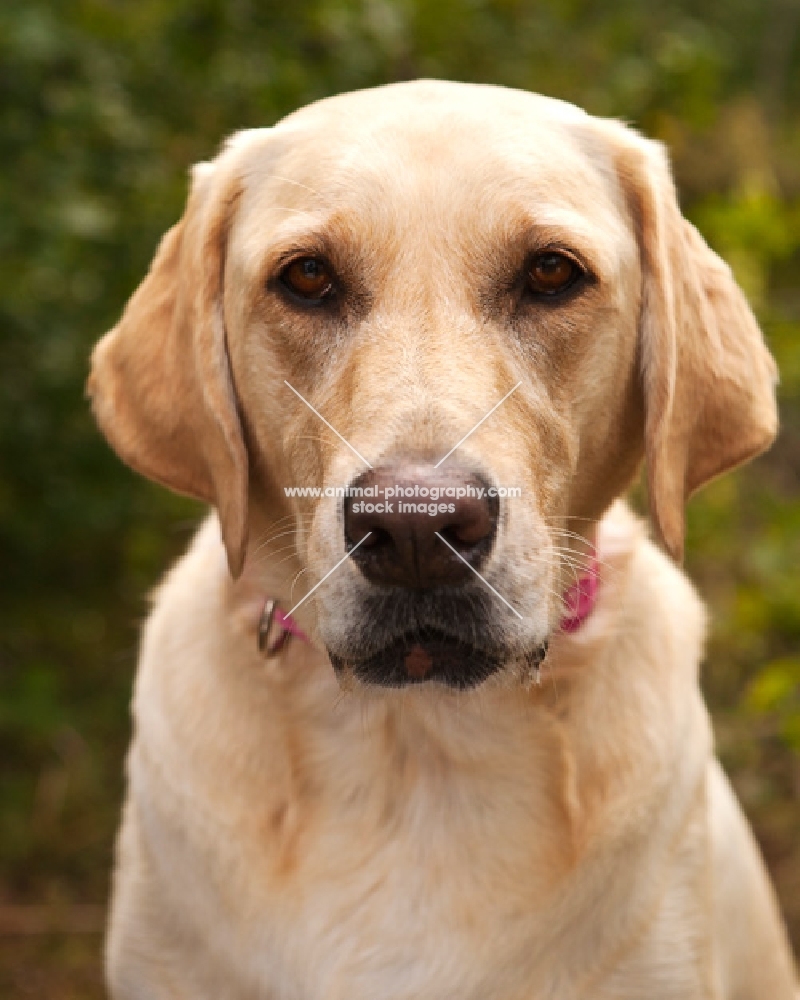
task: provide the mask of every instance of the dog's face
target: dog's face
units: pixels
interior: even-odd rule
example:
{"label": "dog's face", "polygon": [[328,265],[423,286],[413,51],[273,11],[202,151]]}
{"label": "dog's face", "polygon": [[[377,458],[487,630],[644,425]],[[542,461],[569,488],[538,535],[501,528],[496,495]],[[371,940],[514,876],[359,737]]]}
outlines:
{"label": "dog's face", "polygon": [[[163,241],[150,272],[117,327],[98,345],[90,386],[101,425],[122,456],[146,475],[217,505],[233,572],[274,527],[290,531],[313,604],[316,630],[338,670],[351,670],[363,681],[395,686],[430,679],[469,688],[505,665],[535,662],[561,615],[561,595],[593,544],[592,526],[631,479],[646,455],[651,512],[660,538],[675,556],[682,547],[684,500],[703,482],[763,449],[775,433],[774,370],[754,320],[726,268],[681,217],[661,149],[617,123],[595,120],[567,105],[519,92],[452,84],[416,83],[347,95],[303,109],[274,128],[237,135],[215,162],[198,167],[185,217]],[[287,496],[284,487],[317,488],[321,496]]]}

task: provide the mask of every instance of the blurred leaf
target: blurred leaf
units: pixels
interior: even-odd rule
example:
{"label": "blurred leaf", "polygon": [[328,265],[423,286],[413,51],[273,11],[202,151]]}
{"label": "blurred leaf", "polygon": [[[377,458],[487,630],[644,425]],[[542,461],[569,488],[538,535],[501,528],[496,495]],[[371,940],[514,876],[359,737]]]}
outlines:
{"label": "blurred leaf", "polygon": [[772,712],[784,708],[800,699],[800,657],[785,657],[773,661],[762,667],[748,689],[746,700],[747,706],[753,711],[760,713]]}

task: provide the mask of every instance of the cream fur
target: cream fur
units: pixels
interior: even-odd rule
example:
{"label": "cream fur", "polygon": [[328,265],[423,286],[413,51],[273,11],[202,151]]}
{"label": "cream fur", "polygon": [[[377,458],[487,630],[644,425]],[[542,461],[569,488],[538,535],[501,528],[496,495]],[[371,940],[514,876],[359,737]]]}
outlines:
{"label": "cream fur", "polygon": [[[197,168],[185,216],[166,237],[121,320],[96,348],[90,386],[98,422],[124,459],[147,476],[211,502],[218,509],[158,592],[144,633],[108,943],[108,974],[114,1000],[792,1000],[796,983],[786,937],[758,851],[713,753],[709,723],[698,686],[705,613],[689,582],[618,500],[645,457],[656,536],[674,557],[682,546],[684,501],[702,483],[767,447],[775,433],[774,368],[754,319],[726,267],[681,217],[662,149],[618,123],[595,120],[564,104],[497,88],[418,82],[321,101],[274,127],[235,136],[215,161]],[[256,651],[256,622],[267,594],[291,606],[344,555],[340,504],[283,496],[282,485],[342,485],[364,467],[284,385],[284,378],[309,395],[343,435],[377,464],[399,454],[442,455],[518,380],[520,390],[458,450],[460,459],[525,492],[505,507],[485,576],[523,617],[497,604],[492,623],[507,652],[507,666],[474,691],[458,693],[429,684],[397,691],[338,687],[325,650],[353,656],[372,625],[364,611],[371,587],[348,560],[301,606],[297,618],[311,639],[268,661]],[[519,298],[519,277],[532,250],[565,246],[583,259],[592,279],[555,308]],[[280,268],[291,253],[324,256],[342,278],[341,311],[297,309],[279,289]],[[559,634],[560,596],[593,543],[601,553],[598,606],[576,635]],[[541,688],[522,683],[524,654],[552,635]]]}
{"label": "cream fur", "polygon": [[266,662],[257,654],[248,580],[231,585],[215,521],[210,521],[160,590],[145,632],[134,706],[136,733],[129,761],[129,794],[120,844],[108,954],[115,998],[307,998],[313,1000],[444,997],[561,1000],[573,998],[792,998],[791,962],[773,897],[746,824],[712,755],[709,722],[698,691],[697,670],[704,629],[704,611],[686,579],[646,539],[629,514],[619,506],[601,525],[602,579],[598,606],[580,633],[555,640],[543,688],[452,693],[421,688],[388,695],[340,694],[323,652],[296,642],[279,662]]}

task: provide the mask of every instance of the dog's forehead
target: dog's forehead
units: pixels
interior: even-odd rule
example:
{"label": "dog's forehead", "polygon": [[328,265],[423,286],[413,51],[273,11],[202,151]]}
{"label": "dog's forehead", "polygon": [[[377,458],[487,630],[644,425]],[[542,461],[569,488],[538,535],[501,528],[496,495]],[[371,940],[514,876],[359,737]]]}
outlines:
{"label": "dog's forehead", "polygon": [[527,91],[493,85],[424,79],[386,85],[327,97],[295,111],[282,120],[282,124],[312,119],[323,115],[329,120],[340,114],[352,120],[356,115],[374,121],[383,117],[389,119],[396,115],[410,113],[415,116],[473,110],[494,117],[499,114],[529,116],[533,114],[564,122],[580,123],[590,118],[585,111],[567,102]]}
{"label": "dog's forehead", "polygon": [[422,81],[342,95],[302,108],[270,130],[258,130],[235,137],[228,150],[244,180],[239,231],[251,248],[268,234],[324,228],[326,217],[349,215],[354,219],[382,222],[401,217],[428,222],[432,212],[479,219],[487,226],[514,215],[543,218],[560,210],[600,227],[619,224],[619,190],[601,141],[583,141],[593,119],[573,106],[536,95],[501,88]]}

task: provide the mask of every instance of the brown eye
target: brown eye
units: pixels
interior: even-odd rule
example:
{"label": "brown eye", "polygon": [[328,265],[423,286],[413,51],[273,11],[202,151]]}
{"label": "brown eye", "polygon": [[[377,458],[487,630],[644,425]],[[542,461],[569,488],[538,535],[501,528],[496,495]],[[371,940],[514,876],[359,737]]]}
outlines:
{"label": "brown eye", "polygon": [[528,277],[531,290],[536,294],[540,295],[553,296],[567,290],[583,273],[582,269],[569,257],[561,253],[550,251],[536,254],[531,264]]}
{"label": "brown eye", "polygon": [[297,296],[311,303],[320,303],[331,295],[333,291],[333,281],[331,273],[325,262],[318,258],[310,257],[303,257],[292,262],[284,269],[280,276],[281,280],[288,289]]}

